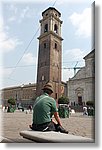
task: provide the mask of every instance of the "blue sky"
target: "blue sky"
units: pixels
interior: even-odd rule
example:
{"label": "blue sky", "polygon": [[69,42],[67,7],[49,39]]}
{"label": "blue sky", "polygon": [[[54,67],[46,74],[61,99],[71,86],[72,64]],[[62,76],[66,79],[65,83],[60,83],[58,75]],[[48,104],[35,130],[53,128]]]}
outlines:
{"label": "blue sky", "polygon": [[54,6],[57,10],[61,12],[61,20],[63,21],[62,28],[62,36],[63,40],[62,45],[62,81],[66,81],[75,74],[73,69],[63,69],[64,67],[73,68],[77,64],[78,68],[84,66],[84,62],[83,57],[89,53],[92,49],[91,36],[92,36],[91,31],[91,8],[92,0],[58,0],[29,0],[29,2],[26,0],[1,0],[0,3],[0,61],[0,77],[1,75],[0,81],[2,87],[6,87],[25,84],[30,83],[36,83],[37,68],[38,46],[38,40],[37,38],[40,34],[39,26],[40,27],[39,21],[42,17],[42,12],[49,7]]}

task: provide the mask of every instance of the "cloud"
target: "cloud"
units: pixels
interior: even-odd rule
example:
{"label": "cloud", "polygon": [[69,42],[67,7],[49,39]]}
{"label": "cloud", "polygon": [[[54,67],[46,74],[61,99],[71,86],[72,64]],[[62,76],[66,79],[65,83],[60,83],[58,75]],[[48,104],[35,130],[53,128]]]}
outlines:
{"label": "cloud", "polygon": [[12,38],[8,36],[8,33],[3,29],[5,28],[2,15],[0,13],[0,53],[3,52],[1,53],[8,52],[9,52],[15,49],[17,46],[22,44],[22,42],[21,42],[16,38]]}
{"label": "cloud", "polygon": [[9,38],[5,33],[6,32],[0,32],[0,33],[2,36],[0,38],[0,48],[3,54],[4,53],[6,52],[6,53],[11,51],[15,49],[17,46],[18,45],[20,45],[22,43],[18,41],[20,40],[14,38],[13,40],[13,38]]}
{"label": "cloud", "polygon": [[10,68],[4,68],[0,67],[0,75],[2,78],[3,79],[8,78],[11,73],[12,73],[12,69]]}
{"label": "cloud", "polygon": [[34,54],[30,53],[27,53],[26,55],[25,53],[22,59],[22,62],[28,65],[35,64],[36,64],[37,60],[37,58],[32,55]]}
{"label": "cloud", "polygon": [[1,88],[6,78],[7,79],[9,77],[12,72],[12,69],[10,68],[6,68],[0,67],[0,82],[1,86],[0,84]]}
{"label": "cloud", "polygon": [[85,9],[84,9],[82,13],[78,13],[74,12],[69,18],[71,21],[71,22],[76,29],[75,35],[76,34],[78,36],[85,37],[86,38],[91,36],[91,21],[92,23],[91,16],[91,8],[87,8]]}
{"label": "cloud", "polygon": [[34,10],[33,9],[29,9],[31,8],[27,6],[23,9],[19,10],[18,14],[20,15],[16,16],[19,24],[20,23],[23,21],[23,19],[27,19],[31,18],[31,20],[34,15]]}
{"label": "cloud", "polygon": [[73,61],[71,60],[76,61],[80,61],[84,59],[82,58],[86,55],[85,52],[78,48],[73,48],[75,49],[70,49],[65,51],[63,55],[64,59],[64,60]]}
{"label": "cloud", "polygon": [[29,7],[28,6],[26,7],[22,10],[21,17],[22,18],[24,18],[28,12],[29,11]]}
{"label": "cloud", "polygon": [[[21,23],[24,19],[28,19],[31,18],[32,20],[32,16],[33,17],[35,13],[34,12],[35,10],[30,8],[30,6],[29,6],[19,7],[19,5],[15,4],[17,5],[15,5],[11,4],[8,8],[8,12],[9,10],[11,15],[7,18],[9,19],[7,19],[8,23],[13,23],[14,21],[14,24],[16,20],[16,23]],[[21,6],[23,5],[20,5]]]}
{"label": "cloud", "polygon": [[2,88],[4,84],[6,79],[9,79],[9,77],[13,70],[12,68],[6,68],[0,67],[0,88]]}
{"label": "cloud", "polygon": [[12,16],[7,19],[9,20],[7,21],[12,22],[16,20],[16,17],[14,16]]}
{"label": "cloud", "polygon": [[7,8],[9,11],[13,13],[13,15],[9,15],[11,16],[7,18],[8,22],[18,21],[17,20],[16,16],[18,12],[18,10],[15,4],[9,4]]}
{"label": "cloud", "polygon": [[17,46],[22,44],[22,42],[21,42],[16,38],[9,38],[9,37],[5,31],[0,31],[0,48],[2,53],[5,53],[6,51],[6,53],[11,51],[15,49]]}
{"label": "cloud", "polygon": [[13,11],[14,14],[17,14],[18,9],[17,8],[15,5],[15,4],[12,3],[9,7],[9,10]]}
{"label": "cloud", "polygon": [[[85,66],[85,62],[83,58],[85,57],[86,53],[86,52],[78,48],[73,48],[75,49],[71,49],[64,51],[63,58],[63,59],[65,63],[63,63],[62,70],[62,79],[63,81],[67,81],[68,79],[73,77],[74,75],[74,68],[76,64],[78,66],[76,67],[81,67]],[[68,69],[65,69],[66,68]]]}
{"label": "cloud", "polygon": [[70,77],[71,79],[74,75],[74,69],[62,69],[62,81],[63,81],[65,82],[69,80]]}

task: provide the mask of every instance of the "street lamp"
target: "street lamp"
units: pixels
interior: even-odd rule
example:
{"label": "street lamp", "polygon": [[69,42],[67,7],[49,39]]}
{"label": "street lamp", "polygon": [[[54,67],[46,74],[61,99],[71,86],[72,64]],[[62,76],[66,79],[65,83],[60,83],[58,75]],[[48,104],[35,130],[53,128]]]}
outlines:
{"label": "street lamp", "polygon": [[17,94],[17,90],[16,92],[16,106],[18,109],[18,105]]}
{"label": "street lamp", "polygon": [[16,99],[15,97],[16,101],[16,107],[19,108],[17,107],[21,105],[22,92],[22,87],[23,89],[24,85],[23,83],[20,87],[20,90],[19,87],[17,87],[16,92],[16,97],[15,95]]}
{"label": "street lamp", "polygon": [[23,93],[22,92],[24,85],[23,83],[20,87],[21,88],[20,93],[20,105],[22,102],[22,97]]}
{"label": "street lamp", "polygon": [[19,94],[20,98],[19,96],[20,102],[21,104],[22,96],[22,89],[24,85],[23,84],[21,85],[20,86]]}

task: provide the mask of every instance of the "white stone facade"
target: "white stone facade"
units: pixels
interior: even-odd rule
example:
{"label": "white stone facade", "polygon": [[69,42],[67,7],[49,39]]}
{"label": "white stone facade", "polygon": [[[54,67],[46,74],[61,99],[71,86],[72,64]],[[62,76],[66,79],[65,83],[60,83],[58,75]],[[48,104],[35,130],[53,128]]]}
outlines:
{"label": "white stone facade", "polygon": [[95,100],[95,50],[91,51],[88,55],[84,57],[85,61],[85,67],[81,68],[72,79],[71,77],[67,83],[68,91],[68,96],[70,103],[70,105],[74,105],[74,106],[78,104],[79,105],[85,105],[87,101],[91,101]]}

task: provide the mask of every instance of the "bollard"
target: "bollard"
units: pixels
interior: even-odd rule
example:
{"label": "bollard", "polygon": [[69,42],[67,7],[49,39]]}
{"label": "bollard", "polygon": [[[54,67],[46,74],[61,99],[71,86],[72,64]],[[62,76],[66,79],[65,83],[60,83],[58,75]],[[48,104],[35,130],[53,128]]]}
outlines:
{"label": "bollard", "polygon": [[69,118],[69,108],[64,104],[60,105],[59,104],[58,113],[59,111],[59,116],[62,118]]}

